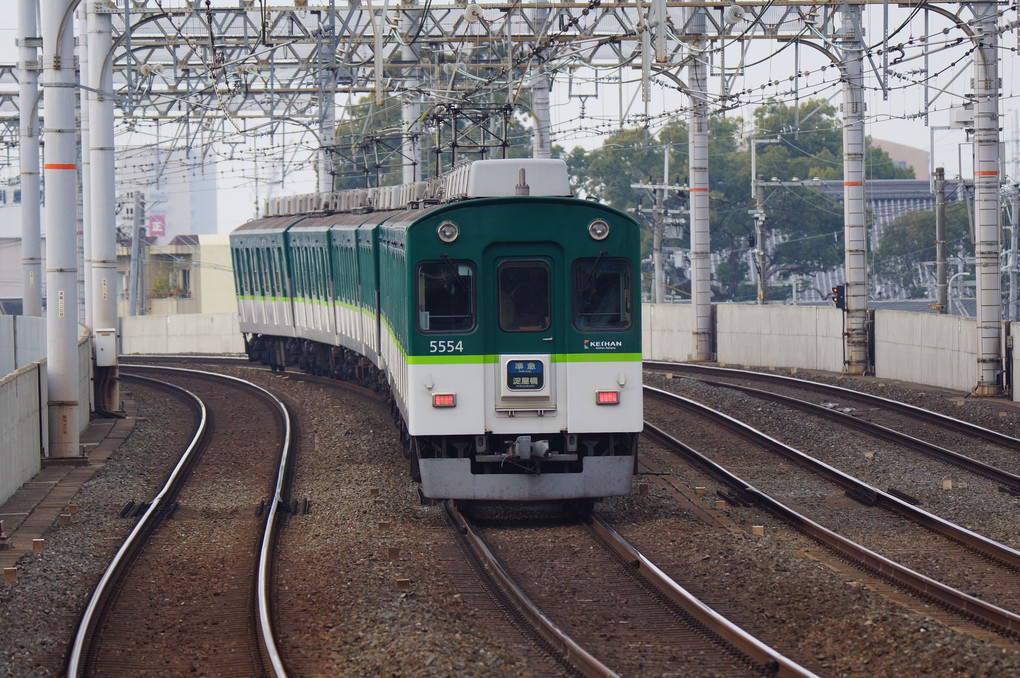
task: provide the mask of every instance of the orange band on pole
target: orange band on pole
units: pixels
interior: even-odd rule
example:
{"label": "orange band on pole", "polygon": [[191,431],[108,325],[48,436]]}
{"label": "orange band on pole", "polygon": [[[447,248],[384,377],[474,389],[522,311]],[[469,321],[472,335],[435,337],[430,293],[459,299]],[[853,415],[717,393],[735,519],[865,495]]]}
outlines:
{"label": "orange band on pole", "polygon": [[707,188],[690,188],[689,191],[692,192],[707,192],[710,190]]}
{"label": "orange band on pole", "polygon": [[844,182],[844,186],[860,186],[864,185],[863,182]]}
{"label": "orange band on pole", "polygon": [[996,170],[994,171],[976,171],[974,175],[981,176],[996,176],[1000,173]]}
{"label": "orange band on pole", "polygon": [[49,164],[49,163],[44,165],[44,169],[48,170],[52,169],[57,170],[73,170],[77,169],[77,164],[55,164],[57,163]]}

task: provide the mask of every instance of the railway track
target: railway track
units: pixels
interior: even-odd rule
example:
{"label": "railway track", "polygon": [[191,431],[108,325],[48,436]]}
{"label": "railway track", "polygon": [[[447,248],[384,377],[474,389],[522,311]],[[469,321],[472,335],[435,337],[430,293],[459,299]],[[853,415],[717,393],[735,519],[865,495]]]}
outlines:
{"label": "railway track", "polygon": [[698,674],[703,675],[758,675],[805,676],[815,675],[733,625],[682,589],[596,515],[581,521],[554,516],[525,522],[504,519],[472,521],[447,502],[447,510],[458,535],[502,593],[519,612],[521,622],[529,624],[562,665],[586,676]]}
{"label": "railway track", "polygon": [[[949,521],[961,524],[1019,550],[1020,538],[1012,522],[1002,517],[1014,513],[1020,491],[1020,447],[1011,436],[966,422],[884,398],[812,382],[738,370],[707,368],[686,372],[696,377],[675,379],[653,376],[648,381],[668,391],[684,394],[751,423],[760,430],[811,452],[815,457]],[[723,374],[726,379],[708,378],[706,374]],[[819,427],[818,420],[831,422]]]}
{"label": "railway track", "polygon": [[[95,589],[81,622],[71,652],[68,675],[208,674],[215,675],[286,675],[274,638],[269,596],[275,530],[289,461],[290,416],[283,404],[265,389],[233,377],[169,368],[143,368],[123,365],[121,375],[127,379],[146,379],[147,384],[186,394],[199,413],[195,436],[164,487],[152,501],[124,508],[124,516],[140,515],[139,521]],[[142,372],[160,377],[164,384],[139,376]],[[202,400],[191,391],[202,391]]]}
{"label": "railway track", "polygon": [[[650,372],[686,377],[711,386],[734,389],[757,397],[787,404],[820,416],[825,416],[843,425],[899,444],[1014,488],[1020,483],[1020,438],[954,417],[877,395],[828,384],[774,374],[703,365],[651,362],[644,362],[645,368]],[[960,452],[958,448],[966,450],[973,456]]]}
{"label": "railway track", "polygon": [[671,449],[679,451],[728,487],[727,498],[733,503],[764,507],[846,559],[963,615],[977,619],[1014,639],[1020,632],[1020,553],[937,517],[902,500],[843,473],[707,407],[678,396],[646,387],[650,402],[646,406],[646,415],[662,427],[646,426],[646,433]]}

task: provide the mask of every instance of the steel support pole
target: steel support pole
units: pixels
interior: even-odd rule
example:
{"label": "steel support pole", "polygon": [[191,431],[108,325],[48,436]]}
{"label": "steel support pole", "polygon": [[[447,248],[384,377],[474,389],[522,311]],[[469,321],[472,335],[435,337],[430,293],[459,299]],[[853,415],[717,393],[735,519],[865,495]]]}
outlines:
{"label": "steel support pole", "polygon": [[[91,220],[92,280],[90,289],[93,311],[95,338],[118,334],[117,300],[118,296],[116,249],[116,217],[114,110],[112,98],[91,90],[89,94],[90,145],[88,149],[91,177]],[[112,47],[112,15],[93,11],[96,7],[90,4],[88,14],[89,88],[108,93],[112,87],[112,60],[106,57]],[[116,350],[105,353],[102,365],[98,360],[95,369],[95,393],[96,409],[111,412],[120,410],[119,373]]]}
{"label": "steel support pole", "polygon": [[[710,271],[709,178],[707,101],[708,89],[706,64],[701,58],[692,58],[688,66],[688,93],[691,105],[688,120],[689,148],[689,195],[691,222],[691,295],[695,319],[694,334],[694,360],[712,360],[712,339]],[[706,16],[702,8],[692,8],[693,15],[689,27],[689,35],[693,37],[692,48],[699,52],[705,45]]]}
{"label": "steel support pole", "polygon": [[948,314],[948,292],[946,258],[946,214],[945,173],[943,167],[937,167],[935,173],[934,185],[935,189],[936,258],[936,284],[937,296],[936,303],[940,314]]}
{"label": "steel support pole", "polygon": [[976,19],[974,40],[977,44],[974,60],[974,126],[974,177],[975,257],[977,292],[978,378],[975,394],[981,396],[1001,394],[1002,350],[1000,253],[1001,217],[999,158],[999,111],[997,5],[993,3],[976,3],[969,6]]}
{"label": "steel support pole", "polygon": [[42,316],[42,266],[40,192],[40,148],[38,107],[37,102],[39,97],[38,76],[39,67],[37,47],[40,42],[37,19],[39,0],[18,0],[19,92],[19,154],[22,207],[21,214],[22,282],[23,316]]}
{"label": "steel support pole", "polygon": [[846,291],[845,326],[845,353],[844,374],[866,374],[869,365],[868,350],[868,328],[866,243],[867,237],[865,214],[865,146],[863,80],[863,42],[860,33],[862,7],[858,5],[844,6],[842,27],[838,38],[842,53],[841,69],[843,76],[843,151]]}
{"label": "steel support pole", "polygon": [[49,401],[49,456],[54,457],[81,457],[79,442],[78,345],[76,228],[77,224],[77,127],[75,117],[76,88],[74,62],[73,8],[77,0],[42,0],[43,74],[42,82],[45,95],[45,114],[44,119],[46,199],[44,213],[47,267],[47,378]]}

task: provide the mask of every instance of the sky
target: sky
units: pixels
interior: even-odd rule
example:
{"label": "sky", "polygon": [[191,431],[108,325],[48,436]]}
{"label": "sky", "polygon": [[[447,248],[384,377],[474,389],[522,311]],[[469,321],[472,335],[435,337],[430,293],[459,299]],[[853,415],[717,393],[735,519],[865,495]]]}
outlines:
{"label": "sky", "polygon": [[[865,62],[866,133],[875,139],[893,141],[927,151],[933,143],[936,163],[945,167],[948,178],[970,170],[966,133],[959,129],[946,129],[970,85],[969,44],[939,49],[931,57],[930,72],[939,74],[932,79],[931,97],[940,88],[946,89],[936,97],[926,125],[920,116],[924,107],[924,88],[908,83],[911,69],[922,65],[919,59],[897,68],[890,80],[891,89],[886,97],[881,91],[878,75]],[[647,113],[652,132],[675,116],[685,117],[686,95],[668,87],[665,79],[653,83],[651,100],[646,105],[639,96],[638,70],[623,71],[624,85],[617,85],[618,71],[583,74],[569,82],[566,75],[558,76],[552,90],[553,142],[569,149],[578,146],[590,150],[602,144],[608,134],[619,127],[621,105],[629,127],[637,122],[635,115]],[[293,147],[293,138],[272,140],[277,149],[289,145],[290,161],[285,168],[266,153],[255,155],[242,144],[231,148],[221,144],[217,151],[226,159],[218,162],[218,228],[224,233],[256,215],[255,205],[269,196],[315,191],[316,179],[310,150]],[[733,90],[740,93],[741,108],[726,113],[751,122],[753,109],[769,97],[792,101],[793,91],[789,76],[795,69],[794,50],[771,41],[758,40],[753,43],[746,61],[758,63],[736,79]],[[1016,9],[1001,5],[1003,15],[999,25],[1012,25],[1000,38],[1002,96],[1000,108],[1007,175],[1016,181],[1020,156],[1020,75],[1017,71],[1018,34]],[[799,71],[809,74],[799,80],[801,98],[828,99],[838,108],[842,94],[834,69],[824,70],[828,59],[811,49],[800,49]],[[883,15],[879,4],[865,9],[865,39],[868,44],[880,45],[883,33]],[[0,25],[0,63],[16,63],[15,26]],[[916,18],[893,38],[907,44],[907,54],[916,54],[924,23]],[[894,28],[906,17],[904,9],[890,8],[890,26]],[[932,18],[929,30],[939,40],[945,20]],[[147,140],[120,133],[118,143],[141,143]],[[710,77],[710,87],[718,92],[718,79]],[[873,53],[874,64],[881,68],[881,57]],[[755,132],[748,123],[743,131],[750,136]],[[737,59],[728,54],[729,65]]]}

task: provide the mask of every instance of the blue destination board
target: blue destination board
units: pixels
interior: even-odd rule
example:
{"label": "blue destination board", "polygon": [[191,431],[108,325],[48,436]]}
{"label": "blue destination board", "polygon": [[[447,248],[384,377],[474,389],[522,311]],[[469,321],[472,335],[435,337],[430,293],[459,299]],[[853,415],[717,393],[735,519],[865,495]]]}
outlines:
{"label": "blue destination board", "polygon": [[507,386],[512,390],[540,390],[544,384],[543,362],[539,361],[513,360],[507,363]]}

